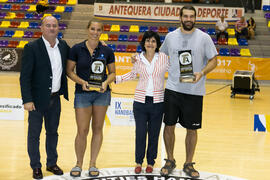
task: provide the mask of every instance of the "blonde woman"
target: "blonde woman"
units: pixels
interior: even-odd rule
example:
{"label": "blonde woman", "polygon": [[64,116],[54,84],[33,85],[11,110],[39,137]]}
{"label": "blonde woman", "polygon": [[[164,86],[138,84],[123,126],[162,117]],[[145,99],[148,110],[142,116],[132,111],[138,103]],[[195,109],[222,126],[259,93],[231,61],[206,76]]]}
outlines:
{"label": "blonde woman", "polygon": [[[99,40],[101,34],[103,30],[103,23],[96,19],[94,19],[89,21],[87,28],[88,34],[88,39],[73,46],[70,51],[70,55],[67,64],[67,76],[76,83],[74,105],[76,117],[77,129],[77,134],[75,140],[75,149],[77,160],[75,167],[71,169],[70,175],[74,177],[79,177],[81,174],[83,164],[83,160],[87,143],[87,139],[91,118],[92,120],[92,126],[91,153],[89,168],[89,177],[95,177],[99,175],[99,171],[96,165],[97,158],[102,144],[103,136],[103,126],[106,112],[111,100],[111,91],[108,85],[115,80],[115,59],[113,51],[108,47],[101,44]],[[105,60],[108,74],[106,74],[102,86],[99,91],[94,91],[89,88],[88,80],[90,71],[91,64],[95,58],[102,58]]]}

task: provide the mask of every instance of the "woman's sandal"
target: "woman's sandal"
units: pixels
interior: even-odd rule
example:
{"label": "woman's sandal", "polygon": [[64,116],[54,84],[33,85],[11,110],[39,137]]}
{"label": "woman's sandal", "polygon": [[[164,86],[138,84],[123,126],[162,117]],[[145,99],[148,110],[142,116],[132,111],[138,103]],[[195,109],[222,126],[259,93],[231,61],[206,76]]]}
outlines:
{"label": "woman's sandal", "polygon": [[81,173],[82,169],[80,167],[76,166],[72,168],[70,172],[70,176],[75,177],[80,177],[81,175]]}
{"label": "woman's sandal", "polygon": [[[183,171],[189,176],[193,178],[199,178],[200,175],[198,171],[194,169],[193,165],[196,163],[194,162],[190,163],[185,163],[183,167]],[[194,175],[194,173],[196,173],[199,175]]]}
{"label": "woman's sandal", "polygon": [[[167,176],[172,173],[172,172],[175,168],[176,167],[176,163],[175,160],[163,159],[166,161],[165,165],[161,168],[160,172],[161,176]],[[167,170],[167,173],[164,173],[163,170]]]}
{"label": "woman's sandal", "polygon": [[89,173],[88,173],[90,177],[95,177],[99,176],[99,169],[95,167],[90,167],[89,169]]}

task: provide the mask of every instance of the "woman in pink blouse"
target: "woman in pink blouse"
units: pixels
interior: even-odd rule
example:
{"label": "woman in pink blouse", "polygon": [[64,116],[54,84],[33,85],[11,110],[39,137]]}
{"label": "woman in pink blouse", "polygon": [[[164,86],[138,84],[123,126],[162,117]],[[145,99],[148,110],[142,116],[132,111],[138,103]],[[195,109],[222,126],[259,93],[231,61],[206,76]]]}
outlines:
{"label": "woman in pink blouse", "polygon": [[146,173],[151,173],[157,156],[158,142],[160,130],[162,122],[163,112],[164,88],[164,78],[165,73],[168,69],[169,65],[169,61],[168,56],[163,53],[159,52],[161,44],[159,35],[156,32],[150,31],[145,32],[141,42],[140,42],[143,52],[136,56],[136,62],[134,63],[132,71],[128,73],[121,76],[116,76],[116,83],[127,81],[136,78],[139,73],[139,80],[135,92],[133,110],[135,120],[136,128],[136,140],[135,159],[136,163],[135,172],[137,174],[141,173],[142,169],[143,160],[145,156],[146,144],[146,138],[148,134],[147,158],[147,162]]}

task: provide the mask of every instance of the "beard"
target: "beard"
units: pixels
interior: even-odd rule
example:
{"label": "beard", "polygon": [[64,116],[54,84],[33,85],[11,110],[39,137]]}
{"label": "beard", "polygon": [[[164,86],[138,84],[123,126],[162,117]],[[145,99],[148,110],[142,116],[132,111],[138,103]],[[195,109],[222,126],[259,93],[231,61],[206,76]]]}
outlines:
{"label": "beard", "polygon": [[[181,22],[182,26],[185,31],[191,31],[193,28],[195,24],[194,22],[190,21],[184,21],[186,22]],[[189,25],[186,24],[189,23]]]}

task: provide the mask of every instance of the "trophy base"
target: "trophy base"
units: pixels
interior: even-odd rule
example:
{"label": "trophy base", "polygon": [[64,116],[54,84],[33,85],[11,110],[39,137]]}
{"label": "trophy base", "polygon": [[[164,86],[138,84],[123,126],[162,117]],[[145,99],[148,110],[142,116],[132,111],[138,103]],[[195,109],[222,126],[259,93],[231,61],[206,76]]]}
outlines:
{"label": "trophy base", "polygon": [[89,84],[88,88],[89,88],[90,91],[101,91],[99,90],[103,87],[102,86]]}
{"label": "trophy base", "polygon": [[180,82],[187,83],[193,83],[195,80],[196,79],[194,75],[189,75],[191,76],[181,76],[179,79]]}

